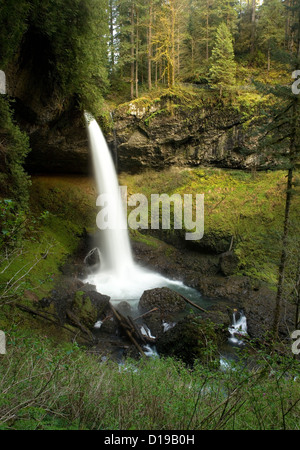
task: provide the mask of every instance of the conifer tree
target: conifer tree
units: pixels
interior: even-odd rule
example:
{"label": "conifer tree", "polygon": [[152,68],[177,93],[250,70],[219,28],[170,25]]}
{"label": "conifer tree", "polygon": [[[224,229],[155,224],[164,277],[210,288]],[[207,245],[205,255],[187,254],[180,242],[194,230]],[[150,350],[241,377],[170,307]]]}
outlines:
{"label": "conifer tree", "polygon": [[223,90],[235,84],[236,70],[236,64],[234,58],[234,53],[233,49],[232,36],[226,24],[222,23],[218,28],[216,35],[215,45],[212,52],[210,72],[210,78],[213,86],[218,88],[220,91],[220,96],[222,96]]}
{"label": "conifer tree", "polygon": [[269,73],[271,61],[271,53],[272,47],[279,47],[284,44],[285,34],[285,28],[284,7],[281,0],[265,0],[261,6],[259,10],[259,18],[257,30],[258,36],[258,41],[260,44],[262,49],[266,51],[267,57],[267,69]]}

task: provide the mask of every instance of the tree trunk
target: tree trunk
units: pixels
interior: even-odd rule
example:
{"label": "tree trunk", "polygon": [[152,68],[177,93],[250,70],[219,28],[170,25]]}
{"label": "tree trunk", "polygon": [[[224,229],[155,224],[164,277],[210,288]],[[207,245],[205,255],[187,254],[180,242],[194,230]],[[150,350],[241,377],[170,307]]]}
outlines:
{"label": "tree trunk", "polygon": [[[297,130],[299,127],[299,96],[295,95],[294,94],[292,108],[292,120],[290,136],[289,156],[290,166],[287,179],[286,202],[285,209],[284,228],[283,232],[281,257],[279,269],[279,274],[275,308],[274,312],[273,335],[275,341],[278,337],[279,325],[282,306],[284,281],[287,258],[287,251],[289,228],[289,222],[291,202],[292,198],[293,180],[293,172],[296,161],[299,142],[299,138],[297,134]],[[295,69],[299,69],[300,57],[300,12],[298,18],[297,43],[296,55],[297,61]]]}
{"label": "tree trunk", "polygon": [[178,23],[177,32],[177,76],[179,79],[180,75],[180,28]]}
{"label": "tree trunk", "polygon": [[111,70],[113,70],[115,62],[114,47],[114,36],[113,17],[113,0],[109,0],[109,10],[110,18],[109,16],[110,22],[110,54],[111,60],[110,62],[111,66]]}
{"label": "tree trunk", "polygon": [[296,276],[295,290],[296,294],[296,305],[295,324],[295,329],[299,329],[298,328],[300,324],[300,255],[298,258],[298,266]]}
{"label": "tree trunk", "polygon": [[195,66],[194,61],[194,40],[195,39],[191,38],[191,58],[192,58],[191,60],[192,74],[194,74],[194,64]]}
{"label": "tree trunk", "polygon": [[169,67],[170,71],[169,76],[169,87],[173,87],[175,83],[175,69],[176,65],[175,58],[175,23],[176,19],[175,14],[175,9],[174,4],[175,3],[171,2],[171,21],[172,19],[171,26],[171,55]]}
{"label": "tree trunk", "polygon": [[150,0],[149,11],[149,19],[148,38],[148,89],[151,90],[152,88],[152,17],[153,11],[152,0]]}
{"label": "tree trunk", "polygon": [[250,52],[252,56],[254,54],[255,46],[255,32],[256,26],[255,22],[256,18],[256,0],[252,0],[252,5],[251,24],[251,43]]}
{"label": "tree trunk", "polygon": [[135,70],[134,63],[134,4],[132,0],[131,9],[131,54],[131,99],[135,98],[134,97],[134,74]]}
{"label": "tree trunk", "polygon": [[206,18],[206,61],[208,61],[209,57],[209,7],[208,0],[207,0],[206,7],[207,5]]}
{"label": "tree trunk", "polygon": [[136,57],[135,55],[136,61],[135,82],[135,93],[137,99],[139,95],[138,85],[139,79],[138,81],[139,73],[139,14],[137,10],[136,15]]}
{"label": "tree trunk", "polygon": [[293,170],[291,167],[288,172],[287,188],[286,195],[285,215],[284,222],[284,228],[282,242],[282,248],[280,264],[279,269],[279,274],[277,290],[275,310],[274,313],[273,332],[273,336],[275,340],[278,338],[279,325],[280,321],[280,316],[282,307],[283,293],[284,282],[286,265],[287,257],[287,244],[289,227],[289,223],[291,200],[292,193],[293,175]]}
{"label": "tree trunk", "polygon": [[[285,31],[285,47],[288,51],[289,50],[290,44],[290,11],[287,10],[286,14]],[[290,1],[288,0],[287,1],[287,7],[291,6],[290,5]]]}

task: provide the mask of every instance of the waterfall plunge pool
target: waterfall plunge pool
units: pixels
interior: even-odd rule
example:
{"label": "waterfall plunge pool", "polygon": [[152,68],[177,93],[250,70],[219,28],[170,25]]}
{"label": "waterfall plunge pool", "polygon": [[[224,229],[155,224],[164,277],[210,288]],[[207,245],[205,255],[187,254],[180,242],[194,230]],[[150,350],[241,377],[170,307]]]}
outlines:
{"label": "waterfall plunge pool", "polygon": [[122,301],[126,301],[130,304],[132,308],[137,308],[140,299],[144,291],[157,288],[167,287],[177,292],[203,308],[209,307],[214,300],[203,297],[199,291],[186,285],[181,281],[169,279],[158,273],[151,271],[139,266],[134,266],[129,269],[121,276],[111,271],[100,271],[89,275],[84,282],[94,285],[99,293],[110,296],[112,304],[116,304]]}

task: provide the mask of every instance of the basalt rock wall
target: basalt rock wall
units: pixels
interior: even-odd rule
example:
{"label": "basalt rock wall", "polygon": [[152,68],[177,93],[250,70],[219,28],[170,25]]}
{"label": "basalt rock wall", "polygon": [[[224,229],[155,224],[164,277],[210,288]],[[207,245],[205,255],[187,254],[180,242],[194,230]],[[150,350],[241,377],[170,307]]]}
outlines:
{"label": "basalt rock wall", "polygon": [[[255,120],[251,126],[247,126],[246,121],[242,114],[233,108],[222,105],[211,107],[203,105],[191,107],[181,105],[171,108],[165,99],[160,102],[145,106],[136,102],[129,103],[118,108],[114,113],[115,141],[119,169],[132,172],[137,172],[149,167],[159,169],[171,165],[195,167],[200,165],[224,168],[245,169],[263,169],[275,163],[262,153],[257,154],[258,135],[255,131]],[[109,143],[113,146],[112,136],[108,136]]]}

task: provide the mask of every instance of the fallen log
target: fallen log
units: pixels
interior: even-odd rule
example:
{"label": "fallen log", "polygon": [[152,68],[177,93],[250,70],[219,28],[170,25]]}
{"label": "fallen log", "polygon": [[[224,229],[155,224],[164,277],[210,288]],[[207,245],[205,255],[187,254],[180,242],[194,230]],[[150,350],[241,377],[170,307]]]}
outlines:
{"label": "fallen log", "polygon": [[135,346],[139,352],[143,357],[147,357],[146,356],[143,350],[133,335],[133,333],[137,333],[136,332],[135,328],[133,328],[129,321],[110,304],[112,311],[121,327],[122,327],[131,341]]}
{"label": "fallen log", "polygon": [[[78,334],[74,332],[75,331],[69,329],[69,328],[64,325],[60,324],[57,320],[54,320],[49,317],[48,317],[41,313],[26,306],[18,303],[15,303],[15,306],[23,311],[33,315],[36,316],[40,317],[54,324],[54,325],[59,327],[65,329],[71,333],[76,336]],[[82,337],[88,341],[90,341],[91,340],[84,337]],[[52,313],[47,313],[52,315],[55,317]]]}
{"label": "fallen log", "polygon": [[146,342],[145,338],[138,327],[136,326],[130,316],[127,316],[127,319],[130,324],[135,332],[135,333],[139,338],[141,341],[142,342],[146,344]]}
{"label": "fallen log", "polygon": [[94,342],[94,338],[93,335],[89,329],[88,329],[83,325],[81,323],[78,319],[76,315],[71,311],[70,310],[66,310],[66,315],[70,321],[72,323],[77,327],[84,333],[89,337],[90,341]]}

